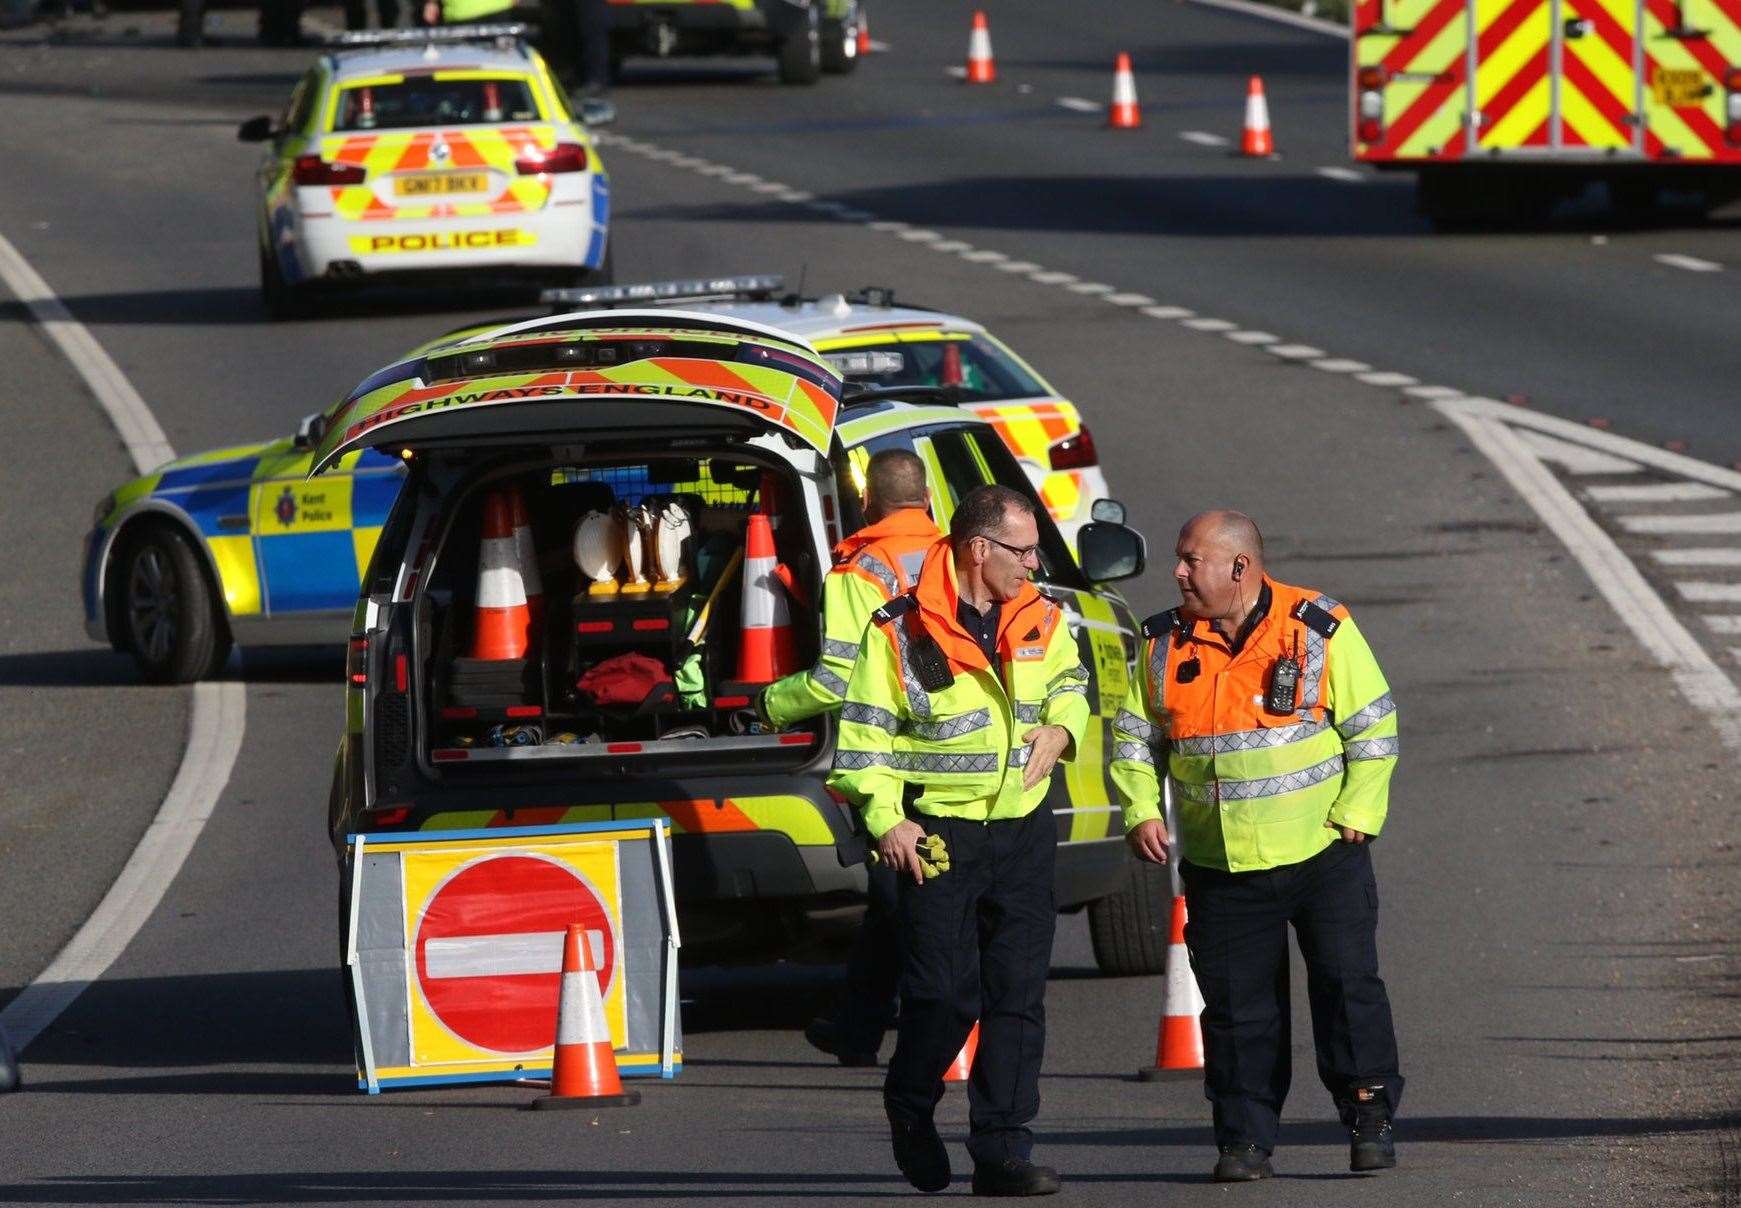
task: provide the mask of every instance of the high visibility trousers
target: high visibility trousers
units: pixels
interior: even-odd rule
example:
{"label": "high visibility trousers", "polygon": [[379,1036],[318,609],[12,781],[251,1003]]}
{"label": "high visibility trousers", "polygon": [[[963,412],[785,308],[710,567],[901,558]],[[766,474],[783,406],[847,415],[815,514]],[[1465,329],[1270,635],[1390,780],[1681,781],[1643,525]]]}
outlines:
{"label": "high visibility trousers", "polygon": [[1376,937],[1378,899],[1369,846],[1338,842],[1304,862],[1261,871],[1230,873],[1184,862],[1181,866],[1187,901],[1186,944],[1206,1006],[1202,1016],[1206,1096],[1212,1103],[1217,1146],[1254,1145],[1267,1153],[1275,1149],[1280,1113],[1291,1082],[1290,1001],[1287,926],[1293,924],[1305,964],[1318,1071],[1345,1124],[1352,1124],[1354,1086],[1383,1084],[1392,1113],[1398,1108],[1403,1087],[1388,995],[1378,972]]}
{"label": "high visibility trousers", "polygon": [[1056,919],[1054,880],[1056,825],[1051,811],[1042,807],[1023,818],[983,823],[920,815],[915,818],[927,832],[942,835],[949,852],[951,870],[918,886],[907,875],[898,881],[898,905],[903,953],[897,1042],[884,1085],[885,1106],[892,1120],[928,1121],[943,1093],[942,1078],[978,1020],[981,1038],[969,1082],[970,1136],[966,1147],[977,1165],[1030,1156],[1033,1141],[1029,1125],[1037,1113],[1045,1027],[1044,997]]}

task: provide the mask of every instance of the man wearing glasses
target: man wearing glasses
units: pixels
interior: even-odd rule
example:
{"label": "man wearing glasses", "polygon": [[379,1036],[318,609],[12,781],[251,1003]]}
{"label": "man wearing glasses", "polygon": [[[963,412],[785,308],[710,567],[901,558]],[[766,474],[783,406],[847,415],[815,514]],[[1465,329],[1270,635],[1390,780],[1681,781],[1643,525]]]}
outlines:
{"label": "man wearing glasses", "polygon": [[951,1182],[950,1158],[932,1120],[945,1073],[978,1020],[981,1041],[968,1085],[973,1189],[979,1195],[1038,1195],[1058,1191],[1058,1173],[1030,1161],[1044,1041],[1044,993],[1056,916],[1054,887],[1055,825],[1050,811],[1040,809],[1056,761],[1072,756],[1090,718],[1086,674],[1060,608],[1039,594],[1030,580],[1038,565],[1038,529],[1032,502],[1009,488],[985,485],[961,499],[947,537],[929,549],[915,588],[873,613],[847,688],[830,785],[860,808],[881,860],[899,877],[897,920],[903,939],[900,1030],[883,1089],[895,1159],[909,1182],[922,1191],[939,1192]]}

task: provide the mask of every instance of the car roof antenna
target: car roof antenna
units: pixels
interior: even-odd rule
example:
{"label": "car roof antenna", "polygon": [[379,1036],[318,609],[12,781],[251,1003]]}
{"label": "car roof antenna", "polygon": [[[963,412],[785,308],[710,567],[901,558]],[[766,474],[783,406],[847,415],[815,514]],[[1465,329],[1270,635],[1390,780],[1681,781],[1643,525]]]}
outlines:
{"label": "car roof antenna", "polygon": [[801,265],[799,277],[795,290],[783,300],[783,305],[795,307],[801,304],[805,298],[804,290],[808,269],[808,264],[806,260]]}

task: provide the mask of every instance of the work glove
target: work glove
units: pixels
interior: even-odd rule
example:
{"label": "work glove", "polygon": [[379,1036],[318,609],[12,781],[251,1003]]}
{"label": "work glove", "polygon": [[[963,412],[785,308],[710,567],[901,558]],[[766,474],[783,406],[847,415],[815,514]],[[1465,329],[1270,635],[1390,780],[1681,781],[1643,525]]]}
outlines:
{"label": "work glove", "polygon": [[[918,859],[923,877],[929,880],[948,872],[951,866],[946,845],[942,835],[930,834],[915,844],[915,853]],[[873,848],[868,853],[868,863],[875,864],[881,861],[881,854]]]}

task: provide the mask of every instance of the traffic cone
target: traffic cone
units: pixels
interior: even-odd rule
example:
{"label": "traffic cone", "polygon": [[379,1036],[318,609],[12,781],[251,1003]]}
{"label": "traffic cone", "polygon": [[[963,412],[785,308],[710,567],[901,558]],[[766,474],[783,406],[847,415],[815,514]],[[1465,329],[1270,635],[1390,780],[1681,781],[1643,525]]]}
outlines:
{"label": "traffic cone", "polygon": [[617,1069],[612,1042],[606,1022],[599,979],[583,924],[571,924],[566,930],[550,1095],[534,1100],[531,1107],[539,1109],[636,1105],[641,1100],[638,1092],[624,1092]]}
{"label": "traffic cone", "polygon": [[1112,129],[1138,129],[1142,122],[1130,59],[1128,53],[1120,52],[1116,59],[1111,104],[1109,110],[1108,127]]}
{"label": "traffic cone", "polygon": [[977,1051],[979,1039],[979,1025],[976,1021],[960,1051],[943,1077],[944,1083],[964,1083],[969,1079]]}
{"label": "traffic cone", "polygon": [[796,645],[786,590],[781,585],[769,517],[759,510],[749,515],[743,573],[740,651],[738,680],[750,683],[770,683],[798,669]]}
{"label": "traffic cone", "polygon": [[973,15],[965,79],[969,84],[989,84],[996,80],[996,70],[989,34],[988,22],[983,11],[976,11]]}
{"label": "traffic cone", "polygon": [[861,5],[857,12],[858,21],[856,37],[856,53],[861,57],[871,54],[873,50],[872,44],[868,29],[868,21],[865,8]]}
{"label": "traffic cone", "polygon": [[541,632],[544,613],[544,597],[537,551],[522,490],[517,484],[509,489],[514,540],[524,590],[527,600],[530,625],[528,643],[533,645]]}
{"label": "traffic cone", "polygon": [[1273,135],[1271,130],[1267,102],[1261,77],[1253,74],[1249,79],[1241,151],[1242,155],[1248,157],[1269,157],[1275,154]]}
{"label": "traffic cone", "polygon": [[479,660],[516,660],[525,658],[530,618],[515,537],[508,492],[494,490],[486,496],[479,554],[479,574],[473,644],[470,657]]}
{"label": "traffic cone", "polygon": [[1184,936],[1187,915],[1185,898],[1181,895],[1173,898],[1171,929],[1166,965],[1163,1013],[1158,1031],[1155,1065],[1138,1072],[1140,1080],[1149,1081],[1203,1069],[1204,1061],[1200,1018],[1204,1005],[1199,986],[1190,967]]}

